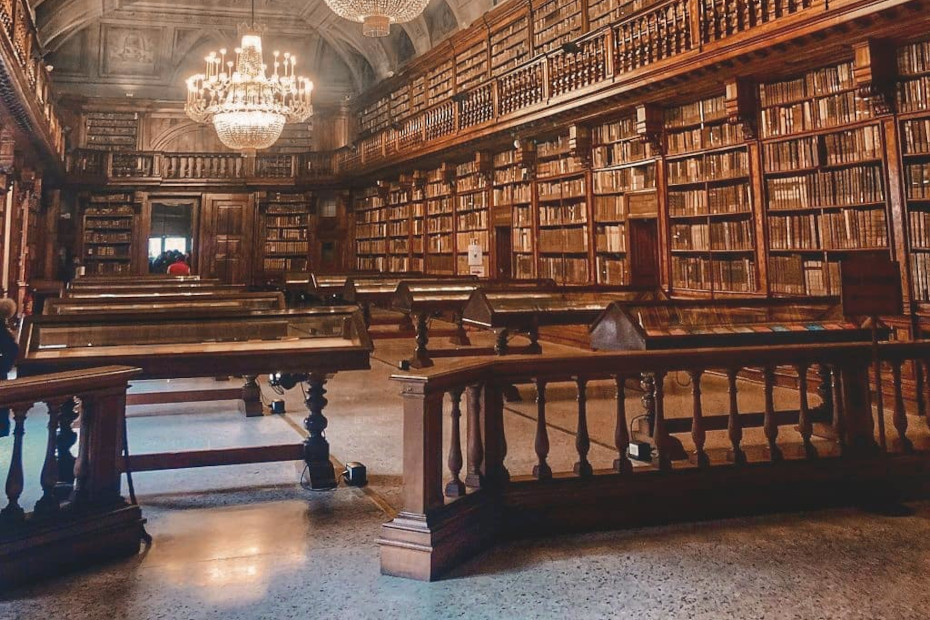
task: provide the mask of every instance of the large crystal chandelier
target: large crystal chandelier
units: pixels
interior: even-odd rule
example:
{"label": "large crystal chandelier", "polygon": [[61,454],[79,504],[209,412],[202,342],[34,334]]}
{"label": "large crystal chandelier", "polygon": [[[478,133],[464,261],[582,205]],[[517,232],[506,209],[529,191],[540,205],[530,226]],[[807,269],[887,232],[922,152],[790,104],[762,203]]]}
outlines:
{"label": "large crystal chandelier", "polygon": [[262,39],[263,29],[254,25],[254,0],[252,0],[252,24],[240,26],[241,46],[235,49],[235,61],[227,57],[227,49],[222,49],[207,56],[205,72],[187,78],[188,93],[185,111],[190,118],[199,123],[212,122],[221,142],[228,147],[240,151],[247,156],[253,156],[257,150],[269,148],[278,140],[286,123],[306,121],[312,114],[311,93],[314,85],[309,79],[296,75],[296,57],[288,53],[274,52],[273,73],[268,75],[268,66],[263,62]]}
{"label": "large crystal chandelier", "polygon": [[362,23],[362,31],[364,36],[371,37],[383,37],[388,36],[391,23],[402,23],[411,21],[421,14],[426,7],[429,0],[325,0],[326,4],[339,16],[349,20]]}

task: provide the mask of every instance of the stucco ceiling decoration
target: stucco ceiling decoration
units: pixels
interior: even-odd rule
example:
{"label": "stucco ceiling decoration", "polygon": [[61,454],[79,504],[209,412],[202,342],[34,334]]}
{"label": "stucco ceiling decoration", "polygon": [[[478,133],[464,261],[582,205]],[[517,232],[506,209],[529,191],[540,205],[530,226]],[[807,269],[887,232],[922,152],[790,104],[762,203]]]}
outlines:
{"label": "stucco ceiling decoration", "polygon": [[[185,95],[183,77],[197,69],[208,51],[236,37],[236,26],[248,17],[251,0],[31,0],[47,60],[56,67],[54,79],[59,90],[91,96],[131,96],[182,100]],[[472,22],[492,6],[491,0],[432,0],[423,15],[392,30],[391,36],[378,39],[364,37],[358,24],[337,17],[322,0],[256,0],[256,18],[278,34],[281,48],[287,47],[299,55],[309,77],[318,84],[318,102],[333,101],[361,90],[397,71],[404,62],[426,51],[455,30]]]}

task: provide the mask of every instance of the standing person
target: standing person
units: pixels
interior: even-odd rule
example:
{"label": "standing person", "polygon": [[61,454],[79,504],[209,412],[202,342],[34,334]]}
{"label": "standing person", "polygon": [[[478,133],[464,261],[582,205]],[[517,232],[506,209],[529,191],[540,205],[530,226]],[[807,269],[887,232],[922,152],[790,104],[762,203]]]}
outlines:
{"label": "standing person", "polygon": [[186,255],[179,255],[176,260],[176,261],[169,265],[167,269],[167,275],[186,276],[191,274],[191,270],[188,263],[189,257]]}
{"label": "standing person", "polygon": [[[19,352],[19,348],[16,339],[9,326],[9,321],[16,315],[17,307],[16,302],[9,298],[2,298],[0,302],[0,320],[2,324],[0,328],[0,381],[6,380],[16,361]],[[0,408],[0,437],[10,435],[10,408]]]}

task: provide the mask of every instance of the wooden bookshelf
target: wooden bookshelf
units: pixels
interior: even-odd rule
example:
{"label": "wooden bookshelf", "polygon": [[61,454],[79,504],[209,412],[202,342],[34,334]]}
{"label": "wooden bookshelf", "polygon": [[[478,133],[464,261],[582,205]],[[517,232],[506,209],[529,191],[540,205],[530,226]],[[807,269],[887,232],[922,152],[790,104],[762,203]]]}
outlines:
{"label": "wooden bookshelf", "polygon": [[139,115],[134,112],[110,112],[96,111],[86,113],[84,119],[85,146],[88,148],[106,150],[136,150],[138,146],[138,137]]}
{"label": "wooden bookshelf", "polygon": [[393,182],[388,187],[386,204],[388,217],[387,260],[387,270],[391,272],[402,273],[410,270],[411,232],[411,207],[409,191],[409,183]]}
{"label": "wooden bookshelf", "polygon": [[426,207],[426,248],[425,265],[427,273],[441,275],[455,275],[455,226],[453,184],[454,170],[445,164],[439,168],[430,170],[427,174],[425,189]]}
{"label": "wooden bookshelf", "polygon": [[914,300],[925,303],[930,301],[930,40],[899,47],[897,51],[897,72],[899,77],[896,100],[897,108],[901,114],[899,125],[907,215],[908,245],[910,262],[909,266]]}
{"label": "wooden bookshelf", "polygon": [[309,271],[311,267],[310,262],[311,235],[314,206],[312,197],[306,194],[285,194],[268,192],[261,200],[259,204],[262,232],[262,271],[266,280],[287,271]]}
{"label": "wooden bookshelf", "polygon": [[490,274],[490,258],[489,207],[491,201],[489,179],[491,161],[485,152],[477,152],[475,159],[456,166],[455,221],[456,274],[465,275],[470,273],[470,267],[468,263],[468,247],[473,243],[479,245],[483,252],[483,267],[485,276]]}
{"label": "wooden bookshelf", "polygon": [[391,116],[394,121],[399,122],[406,120],[411,113],[410,88],[408,84],[404,84],[394,90],[390,94],[390,110]]}
{"label": "wooden bookshelf", "polygon": [[537,238],[539,262],[538,272],[540,278],[550,278],[561,284],[587,284],[590,280],[589,248],[590,242],[588,192],[588,170],[583,160],[572,153],[569,137],[565,134],[537,144],[536,180],[534,185],[537,225]]}
{"label": "wooden bookshelf", "polygon": [[462,92],[487,79],[489,66],[488,45],[488,40],[486,36],[482,36],[456,55],[455,80],[456,92]]}
{"label": "wooden bookshelf", "polygon": [[374,186],[365,189],[355,196],[356,234],[356,268],[362,270],[386,271],[387,266],[386,254],[387,244],[387,213],[380,187]]}
{"label": "wooden bookshelf", "polygon": [[533,0],[532,5],[534,54],[544,53],[556,48],[568,41],[578,37],[583,32],[584,24],[583,5],[581,0]]}
{"label": "wooden bookshelf", "polygon": [[82,217],[82,242],[81,259],[87,274],[133,274],[133,258],[138,242],[138,229],[137,222],[140,206],[134,194],[126,192],[106,194],[92,194],[85,199]]}
{"label": "wooden bookshelf", "polygon": [[518,161],[520,153],[516,150],[508,150],[493,155],[493,179],[492,202],[495,209],[510,209],[512,226],[512,276],[519,279],[536,278],[535,236],[536,226],[529,170],[523,161]]}
{"label": "wooden bookshelf", "polygon": [[669,246],[672,289],[678,291],[755,293],[758,289],[754,230],[754,204],[750,179],[749,152],[739,127],[728,122],[724,95],[719,95],[665,110],[667,193],[666,197],[669,222]]}
{"label": "wooden bookshelf", "polygon": [[373,103],[363,109],[359,118],[359,129],[361,133],[367,134],[376,132],[386,128],[391,124],[391,96],[386,96],[380,98]]}
{"label": "wooden bookshelf", "polygon": [[421,112],[427,107],[426,82],[426,76],[421,75],[412,79],[409,85],[409,100],[410,116]]}
{"label": "wooden bookshelf", "polygon": [[629,284],[630,276],[627,254],[629,243],[628,218],[630,213],[629,201],[654,205],[645,211],[656,212],[657,195],[656,188],[656,157],[651,145],[643,140],[637,131],[637,117],[629,114],[616,120],[596,125],[592,131],[591,163],[592,167],[592,194],[594,226],[596,283],[608,285]]}
{"label": "wooden bookshelf", "polygon": [[769,255],[769,285],[772,293],[778,295],[839,295],[839,261],[858,251],[889,251],[887,205],[884,174],[884,142],[880,124],[870,121],[872,109],[854,97],[850,62],[810,71],[794,79],[760,85],[760,100],[762,107],[762,159]]}
{"label": "wooden bookshelf", "polygon": [[426,77],[426,106],[429,107],[447,99],[453,91],[455,71],[455,64],[452,58],[427,72]]}
{"label": "wooden bookshelf", "polygon": [[411,271],[426,272],[426,202],[424,184],[425,179],[418,173],[414,174],[409,192],[411,220],[410,225],[411,241],[410,239],[411,257],[410,267]]}
{"label": "wooden bookshelf", "polygon": [[530,36],[527,15],[523,14],[516,18],[491,27],[490,38],[491,57],[490,62],[490,72],[492,77],[496,77],[520,65],[530,57]]}

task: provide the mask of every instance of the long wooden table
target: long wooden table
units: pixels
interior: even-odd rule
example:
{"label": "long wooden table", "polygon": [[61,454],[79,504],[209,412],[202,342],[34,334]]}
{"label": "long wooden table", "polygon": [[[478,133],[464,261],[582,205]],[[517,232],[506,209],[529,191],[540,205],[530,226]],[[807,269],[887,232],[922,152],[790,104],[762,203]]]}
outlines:
{"label": "long wooden table", "polygon": [[525,334],[530,338],[529,353],[541,353],[539,342],[539,328],[548,326],[589,325],[600,316],[608,305],[615,302],[627,303],[666,298],[660,290],[636,290],[620,288],[589,288],[550,290],[495,290],[482,287],[472,293],[462,313],[462,322],[467,325],[493,331],[496,336],[495,352],[500,356],[508,353],[508,340],[514,332]]}
{"label": "long wooden table", "polygon": [[95,314],[155,314],[174,313],[182,316],[186,313],[194,313],[230,311],[282,310],[286,307],[283,292],[257,292],[225,293],[211,295],[168,295],[153,297],[147,295],[142,298],[135,296],[72,298],[48,299],[41,314],[50,315]]}
{"label": "long wooden table", "polygon": [[340,299],[346,303],[358,305],[362,309],[367,325],[371,324],[371,306],[392,309],[395,292],[401,283],[407,281],[426,281],[434,283],[446,283],[452,285],[465,282],[477,282],[478,278],[474,276],[424,276],[420,274],[399,276],[357,277],[347,278]]}
{"label": "long wooden table", "polygon": [[217,286],[177,289],[179,288],[113,288],[73,289],[65,291],[63,297],[70,299],[114,299],[118,298],[133,299],[147,299],[177,297],[205,297],[221,295],[235,295],[245,293],[246,289],[244,285],[222,285]]}
{"label": "long wooden table", "polygon": [[179,293],[209,291],[246,291],[245,285],[235,284],[222,284],[215,282],[192,281],[190,282],[144,283],[130,284],[111,284],[89,285],[68,288],[64,293],[64,297],[83,297],[106,294],[112,295],[140,293]]}
{"label": "long wooden table", "polygon": [[[496,282],[472,280],[459,281],[439,280],[401,281],[392,297],[391,308],[415,319],[415,349],[413,355],[406,361],[412,368],[423,368],[433,366],[431,356],[462,354],[462,351],[429,351],[427,346],[429,341],[429,318],[447,315],[456,325],[456,333],[452,339],[452,343],[458,345],[469,345],[470,341],[464,329],[462,322],[463,311],[473,293],[478,290],[508,291],[512,292],[525,291],[556,290],[557,286],[553,280],[517,280]],[[471,351],[471,354],[483,354],[483,351]]]}
{"label": "long wooden table", "polygon": [[[368,369],[372,345],[357,308],[351,307],[326,307],[298,310],[247,312],[231,316],[212,313],[182,318],[175,315],[124,315],[26,316],[21,335],[21,353],[16,366],[21,377],[114,364],[140,367],[143,380],[241,375],[247,379],[244,386],[235,390],[206,390],[182,393],[162,393],[141,402],[180,402],[240,398],[240,409],[248,415],[262,415],[258,375],[286,373],[306,381],[309,387],[306,402],[309,413],[305,423],[309,436],[301,448],[314,488],[333,488],[335,480],[327,443],[323,434],[328,422],[323,414],[326,376],[343,370]],[[179,463],[205,465],[278,460],[284,455],[279,446],[199,453],[195,456],[155,455],[149,468],[177,467]],[[292,456],[298,448],[284,450]]]}

